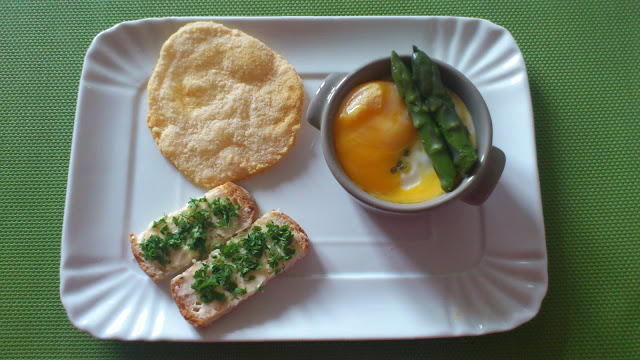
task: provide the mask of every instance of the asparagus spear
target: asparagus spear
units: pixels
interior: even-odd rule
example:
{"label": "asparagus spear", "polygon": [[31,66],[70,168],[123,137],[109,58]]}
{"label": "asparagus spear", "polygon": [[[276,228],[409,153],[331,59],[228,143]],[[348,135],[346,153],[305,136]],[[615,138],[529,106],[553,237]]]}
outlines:
{"label": "asparagus spear", "polygon": [[468,172],[477,161],[477,155],[470,141],[468,130],[462,122],[455,111],[455,106],[450,96],[442,83],[437,65],[422,51],[413,45],[412,64],[412,73],[414,82],[417,86],[422,96],[427,100],[430,109],[435,118],[439,128],[442,132],[453,157],[453,161],[456,166],[463,174]]}
{"label": "asparagus spear", "polygon": [[436,114],[436,121],[443,133],[452,154],[454,163],[461,173],[465,174],[471,169],[478,159],[475,150],[470,141],[467,128],[461,122],[456,112],[446,105],[440,107]]}
{"label": "asparagus spear", "polygon": [[[440,99],[441,103],[449,106],[453,109],[455,106],[452,100],[442,82],[440,72],[438,67],[435,63],[431,62],[432,72],[433,91],[431,95],[433,97]],[[414,48],[414,53],[421,53],[428,58],[428,56],[423,52],[416,48]]]}
{"label": "asparagus spear", "polygon": [[[434,86],[443,87],[441,82],[437,84],[434,84],[433,68],[433,64],[431,60],[428,56],[421,56],[417,57],[415,52],[417,49],[414,45],[414,52],[412,58],[412,74],[414,83],[425,100],[431,112],[436,111],[442,104],[441,97],[434,96]],[[415,66],[417,62],[420,66]],[[437,92],[441,92],[439,88]],[[436,65],[435,69],[438,71]]]}
{"label": "asparagus spear", "polygon": [[391,61],[392,77],[400,94],[403,98],[407,106],[409,114],[420,138],[425,151],[430,158],[441,183],[441,187],[447,192],[452,191],[459,183],[460,177],[454,165],[441,133],[431,116],[426,105],[412,80],[410,71],[394,50],[391,55]]}

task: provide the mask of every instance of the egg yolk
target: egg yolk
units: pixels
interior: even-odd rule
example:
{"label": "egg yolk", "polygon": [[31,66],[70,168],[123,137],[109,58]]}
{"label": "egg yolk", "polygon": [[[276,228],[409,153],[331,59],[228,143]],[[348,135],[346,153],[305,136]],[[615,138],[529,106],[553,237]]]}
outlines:
{"label": "egg yolk", "polygon": [[[401,203],[408,203],[424,201],[443,193],[437,176],[425,154],[426,164],[415,161],[407,161],[416,143],[421,150],[419,139],[404,102],[395,87],[394,83],[389,81],[376,81],[363,84],[351,91],[342,103],[336,119],[334,132],[335,146],[338,158],[347,175],[359,186],[370,194],[389,201]],[[417,173],[417,182],[408,187],[403,185],[402,176],[408,172]]]}

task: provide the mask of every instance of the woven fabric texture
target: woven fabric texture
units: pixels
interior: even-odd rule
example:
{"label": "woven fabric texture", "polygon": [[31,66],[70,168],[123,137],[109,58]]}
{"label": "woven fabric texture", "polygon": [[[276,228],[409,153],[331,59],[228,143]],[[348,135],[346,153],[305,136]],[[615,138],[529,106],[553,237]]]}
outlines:
{"label": "woven fabric texture", "polygon": [[[25,358],[177,358],[206,356],[244,358],[287,358],[293,355],[311,357],[376,358],[640,358],[640,3],[633,1],[584,2],[420,1],[273,1],[77,2],[27,2],[6,0],[0,2],[0,211],[3,217],[0,226],[0,359]],[[538,317],[513,331],[478,337],[406,341],[225,344],[132,343],[96,340],[72,327],[59,300],[60,240],[72,133],[79,80],[85,53],[94,36],[118,22],[149,17],[189,15],[231,16],[320,15],[448,15],[486,18],[510,30],[521,48],[527,65],[534,108],[536,137],[549,260],[549,290]]]}

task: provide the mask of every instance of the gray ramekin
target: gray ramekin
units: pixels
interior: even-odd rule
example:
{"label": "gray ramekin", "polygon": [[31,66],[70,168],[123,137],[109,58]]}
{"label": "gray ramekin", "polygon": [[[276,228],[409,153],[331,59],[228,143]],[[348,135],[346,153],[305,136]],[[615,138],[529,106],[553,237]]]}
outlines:
{"label": "gray ramekin", "polygon": [[[369,81],[391,79],[390,57],[374,60],[350,73],[332,73],[322,83],[311,101],[307,111],[307,121],[321,131],[321,140],[324,156],[329,169],[342,187],[362,204],[379,211],[395,214],[406,214],[424,212],[458,199],[473,205],[480,205],[487,199],[495,187],[504,169],[506,158],[503,152],[492,145],[492,124],[490,115],[484,99],[474,85],[461,73],[449,65],[434,59],[440,70],[443,84],[459,96],[470,112],[476,131],[476,140],[479,162],[472,175],[462,180],[461,184],[453,191],[423,202],[408,204],[396,203],[380,199],[364,191],[351,180],[342,168],[337,158],[334,143],[334,123],[337,112],[343,100],[354,87]],[[402,56],[403,60],[409,65],[411,56]]]}

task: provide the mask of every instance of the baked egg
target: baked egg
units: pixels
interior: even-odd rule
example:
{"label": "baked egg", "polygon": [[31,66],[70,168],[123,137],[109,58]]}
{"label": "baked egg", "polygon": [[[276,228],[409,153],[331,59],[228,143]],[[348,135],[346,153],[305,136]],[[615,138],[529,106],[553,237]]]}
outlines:
{"label": "baked egg", "polygon": [[[405,104],[392,81],[373,81],[358,86],[350,92],[340,106],[335,123],[334,136],[336,153],[342,167],[351,180],[365,191],[383,200],[398,203],[414,203],[426,201],[444,193],[437,175],[412,123]],[[469,111],[457,95],[449,91],[460,119],[469,131],[472,144],[475,148],[475,132]]]}

